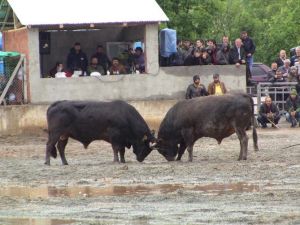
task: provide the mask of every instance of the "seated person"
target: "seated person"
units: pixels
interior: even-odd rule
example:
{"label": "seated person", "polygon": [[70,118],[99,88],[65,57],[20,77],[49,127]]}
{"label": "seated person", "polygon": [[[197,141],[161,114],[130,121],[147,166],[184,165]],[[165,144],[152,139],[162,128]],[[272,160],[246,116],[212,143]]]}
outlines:
{"label": "seated person", "polygon": [[289,123],[291,123],[291,127],[296,127],[297,123],[298,121],[299,123],[300,115],[300,98],[297,93],[296,89],[292,89],[289,96],[286,101],[286,107],[287,109],[286,118]]}
{"label": "seated person", "polygon": [[98,58],[96,57],[92,57],[91,62],[87,69],[87,74],[89,77],[92,73],[92,75],[98,73],[98,75],[104,75],[105,73],[103,68],[98,62]]}
{"label": "seated person", "polygon": [[286,79],[290,82],[299,82],[298,70],[296,66],[292,66],[289,71],[288,78]]}
{"label": "seated person", "polygon": [[277,69],[278,69],[277,63],[275,62],[274,61],[271,65],[271,69],[272,70],[268,71],[267,80],[270,82],[274,82],[275,77]]}
{"label": "seated person", "polygon": [[139,71],[139,73],[144,73],[145,71],[145,61],[143,51],[141,47],[137,47],[135,50],[135,52],[133,58],[136,71]]}
{"label": "seated person", "polygon": [[220,74],[217,73],[213,74],[213,82],[209,84],[208,89],[208,94],[211,95],[222,95],[226,93],[227,91],[224,83],[219,80],[219,75]]}
{"label": "seated person", "polygon": [[85,53],[81,50],[81,46],[80,43],[76,42],[73,48],[71,48],[67,58],[67,66],[68,70],[73,71],[80,71],[80,76],[84,76],[86,74],[88,63],[87,57]]}
{"label": "seated person", "polygon": [[49,73],[51,75],[48,77],[56,78],[54,77],[60,76],[64,73],[65,73],[64,67],[62,62],[57,62],[55,66],[51,69]]}
{"label": "seated person", "polygon": [[104,73],[100,73],[103,75],[106,75],[108,69],[111,65],[111,63],[106,54],[105,51],[104,47],[102,45],[98,45],[96,51],[96,53],[92,55],[92,59],[93,57],[97,57],[98,61],[98,64],[103,67]]}
{"label": "seated person", "polygon": [[124,66],[122,65],[117,57],[114,57],[112,60],[112,66],[111,66],[109,71],[111,76],[112,75],[126,74],[126,70]]}
{"label": "seated person", "polygon": [[207,96],[208,94],[204,85],[200,83],[200,79],[199,75],[195,75],[194,77],[193,75],[193,84],[190,84],[187,89],[186,94],[186,99],[191,99],[197,97],[203,96]]}
{"label": "seated person", "polygon": [[273,103],[271,97],[267,96],[265,99],[265,102],[260,106],[258,118],[257,119],[260,124],[261,124],[262,128],[267,128],[267,123],[271,123],[274,128],[276,124],[277,125],[280,119],[280,115],[278,107]]}

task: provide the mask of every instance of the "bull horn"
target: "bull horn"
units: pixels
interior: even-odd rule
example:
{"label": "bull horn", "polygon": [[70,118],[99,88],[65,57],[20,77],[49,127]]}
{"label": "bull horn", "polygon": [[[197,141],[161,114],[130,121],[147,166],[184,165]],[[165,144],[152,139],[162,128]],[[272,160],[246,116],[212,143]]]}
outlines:
{"label": "bull horn", "polygon": [[153,142],[150,142],[150,149],[155,150],[156,150],[157,146],[157,143],[155,142],[151,143]]}

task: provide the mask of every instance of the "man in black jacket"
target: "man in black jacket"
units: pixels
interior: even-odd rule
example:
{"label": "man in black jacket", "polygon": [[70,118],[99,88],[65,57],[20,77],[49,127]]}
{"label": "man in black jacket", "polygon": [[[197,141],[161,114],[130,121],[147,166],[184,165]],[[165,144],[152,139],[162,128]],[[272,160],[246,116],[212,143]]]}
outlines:
{"label": "man in black jacket", "polygon": [[267,123],[271,123],[274,128],[276,124],[277,125],[280,119],[280,115],[278,107],[273,103],[271,97],[270,98],[269,96],[265,98],[265,102],[260,106],[259,115],[257,119],[258,121],[262,126],[262,128],[267,128]]}
{"label": "man in black jacket", "polygon": [[246,62],[249,67],[251,73],[252,70],[253,60],[253,55],[255,52],[256,47],[253,41],[248,35],[247,31],[242,31],[241,33],[241,37],[245,51],[246,58]]}
{"label": "man in black jacket", "polygon": [[194,77],[193,75],[193,81],[194,83],[189,85],[186,92],[186,99],[191,99],[197,97],[203,96],[207,96],[208,94],[204,85],[202,84],[200,84],[200,79],[199,75],[195,75]]}
{"label": "man in black jacket", "polygon": [[245,58],[245,51],[242,45],[242,40],[239,38],[235,40],[235,42],[234,46],[230,49],[229,54],[229,63],[231,64],[235,64],[237,67],[241,65],[239,64],[244,64],[246,63]]}
{"label": "man in black jacket", "polygon": [[87,70],[88,62],[86,54],[81,50],[81,46],[80,43],[76,42],[73,48],[71,48],[67,58],[67,66],[68,70],[73,71],[71,72],[77,71],[81,71],[81,76],[87,75]]}

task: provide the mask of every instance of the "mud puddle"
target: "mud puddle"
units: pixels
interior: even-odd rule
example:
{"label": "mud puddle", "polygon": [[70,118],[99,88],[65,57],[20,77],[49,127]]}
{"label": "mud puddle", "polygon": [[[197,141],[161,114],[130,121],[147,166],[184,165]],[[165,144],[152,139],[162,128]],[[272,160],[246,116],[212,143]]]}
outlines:
{"label": "mud puddle", "polygon": [[76,222],[75,220],[70,220],[54,219],[36,218],[0,218],[0,224],[13,225],[65,225],[72,224]]}
{"label": "mud puddle", "polygon": [[196,185],[174,184],[143,185],[127,186],[92,187],[88,186],[74,187],[53,187],[49,186],[43,187],[22,187],[18,186],[12,187],[4,187],[0,188],[0,196],[4,197],[26,198],[33,199],[40,198],[63,197],[75,198],[78,197],[88,197],[111,196],[140,195],[144,195],[165,194],[172,193],[180,191],[189,191],[198,192],[201,194],[205,194],[218,195],[232,193],[253,192],[257,192],[261,191],[266,187],[272,184],[267,184],[263,186],[255,184],[250,184],[243,182],[238,183],[220,184]]}

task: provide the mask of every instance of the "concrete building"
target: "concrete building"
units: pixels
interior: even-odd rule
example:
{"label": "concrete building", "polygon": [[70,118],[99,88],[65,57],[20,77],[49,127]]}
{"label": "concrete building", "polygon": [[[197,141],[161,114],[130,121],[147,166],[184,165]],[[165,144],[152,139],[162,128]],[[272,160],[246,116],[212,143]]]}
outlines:
{"label": "concrete building", "polygon": [[[169,20],[155,0],[130,0],[126,1],[112,0],[87,0],[83,1],[75,0],[71,1],[63,0],[40,1],[32,0],[8,0],[9,3],[18,19],[23,26],[22,27],[3,32],[5,51],[17,51],[26,55],[27,63],[26,71],[27,87],[27,102],[38,104],[50,103],[56,100],[110,100],[114,99],[135,100],[182,99],[187,86],[192,80],[193,75],[200,74],[202,82],[206,85],[212,81],[212,74],[217,71],[229,89],[237,89],[245,91],[246,87],[245,74],[245,68],[232,66],[201,66],[160,68],[158,60],[158,31],[160,22]],[[146,64],[146,74],[120,75],[116,76],[56,78],[47,78],[50,69],[58,61],[66,62],[67,54],[75,42],[80,42],[83,50],[89,58],[95,51],[98,44],[103,45],[112,57],[109,52],[118,52],[125,44],[131,45],[137,41],[143,42]]]}

